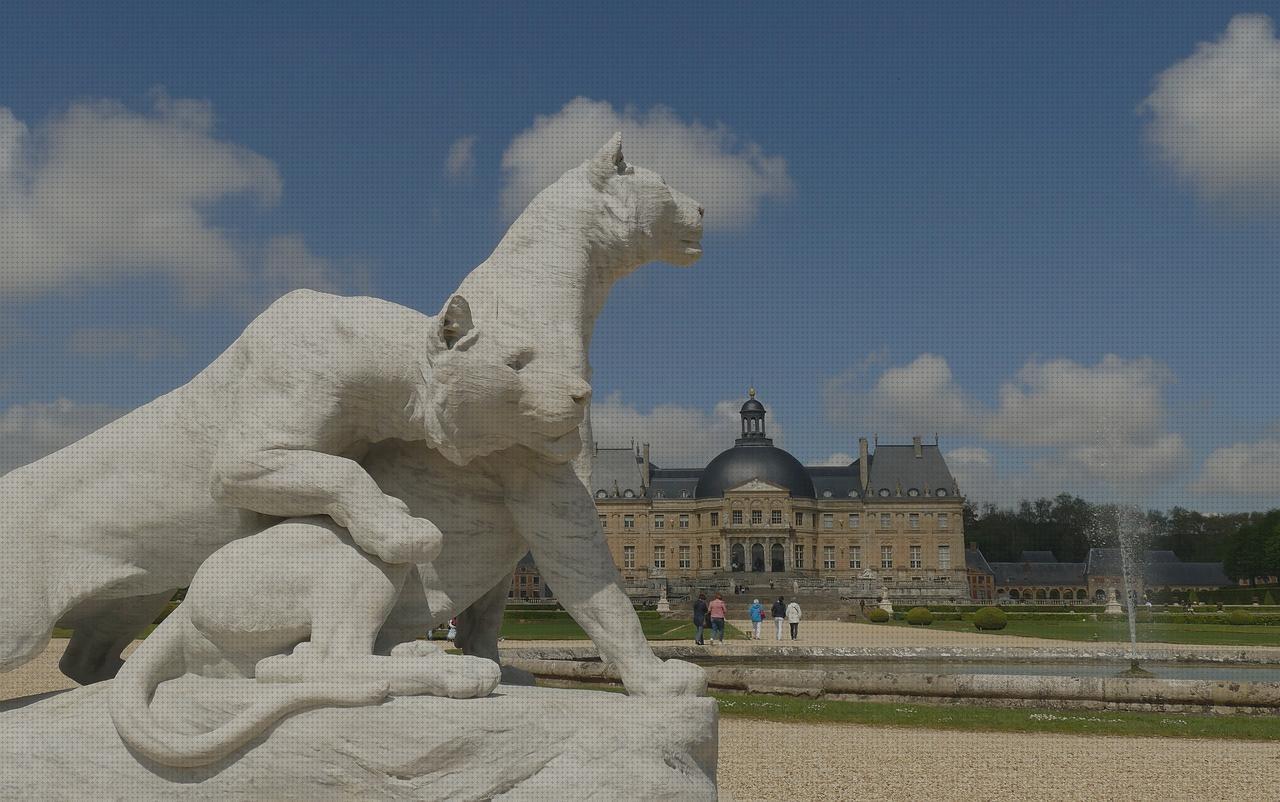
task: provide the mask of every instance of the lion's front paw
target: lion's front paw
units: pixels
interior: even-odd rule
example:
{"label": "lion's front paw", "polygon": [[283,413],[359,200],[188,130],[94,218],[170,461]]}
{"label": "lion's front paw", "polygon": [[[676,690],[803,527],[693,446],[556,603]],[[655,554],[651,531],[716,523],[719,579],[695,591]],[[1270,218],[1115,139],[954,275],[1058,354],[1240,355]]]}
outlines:
{"label": "lion's front paw", "polygon": [[707,686],[706,674],[700,666],[680,660],[654,661],[654,663],[637,672],[631,673],[624,677],[624,684],[629,694],[647,696],[668,695],[686,695],[701,696],[706,694]]}
{"label": "lion's front paw", "polygon": [[351,523],[352,536],[362,548],[387,563],[425,563],[434,560],[442,548],[442,534],[434,524],[426,519],[414,517],[394,507],[390,507],[375,516],[371,516]]}

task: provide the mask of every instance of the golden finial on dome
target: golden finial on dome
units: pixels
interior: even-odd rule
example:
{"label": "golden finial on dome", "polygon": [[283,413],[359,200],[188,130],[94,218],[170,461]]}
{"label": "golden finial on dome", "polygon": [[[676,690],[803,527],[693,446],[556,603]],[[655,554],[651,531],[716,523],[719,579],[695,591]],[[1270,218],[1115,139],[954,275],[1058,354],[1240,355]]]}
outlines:
{"label": "golden finial on dome", "polygon": [[754,387],[750,387],[748,391],[749,397],[753,399],[756,395],[756,391]]}

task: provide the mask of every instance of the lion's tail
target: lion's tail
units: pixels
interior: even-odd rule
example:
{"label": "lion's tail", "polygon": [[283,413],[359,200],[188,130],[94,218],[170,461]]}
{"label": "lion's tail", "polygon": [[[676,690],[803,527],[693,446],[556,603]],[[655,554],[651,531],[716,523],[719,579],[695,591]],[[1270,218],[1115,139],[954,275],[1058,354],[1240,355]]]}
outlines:
{"label": "lion's tail", "polygon": [[375,704],[387,696],[386,683],[259,683],[253,691],[267,696],[239,712],[227,722],[208,732],[189,734],[166,730],[157,722],[150,709],[150,701],[160,683],[185,674],[184,641],[190,624],[181,604],[143,643],[127,661],[111,685],[110,713],[118,733],[124,742],[144,756],[163,765],[186,768],[202,766],[226,757],[285,716],[304,709],[321,706],[355,706]]}

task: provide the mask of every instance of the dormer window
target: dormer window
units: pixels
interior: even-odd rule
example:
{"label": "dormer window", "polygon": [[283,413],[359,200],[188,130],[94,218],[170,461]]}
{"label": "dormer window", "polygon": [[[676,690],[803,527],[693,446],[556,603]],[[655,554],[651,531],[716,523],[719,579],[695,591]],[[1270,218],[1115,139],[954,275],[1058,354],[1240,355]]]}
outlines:
{"label": "dormer window", "polygon": [[602,499],[607,497],[607,492],[602,489],[597,491],[596,497]]}
{"label": "dormer window", "polygon": [[890,496],[891,492],[888,488],[881,488],[877,494],[881,497],[886,497],[886,498]]}
{"label": "dormer window", "polygon": [[626,498],[634,498],[635,496],[634,491],[630,489],[624,490],[623,496]]}
{"label": "dormer window", "polygon": [[913,487],[906,492],[909,497],[917,497],[921,494],[918,489]]}

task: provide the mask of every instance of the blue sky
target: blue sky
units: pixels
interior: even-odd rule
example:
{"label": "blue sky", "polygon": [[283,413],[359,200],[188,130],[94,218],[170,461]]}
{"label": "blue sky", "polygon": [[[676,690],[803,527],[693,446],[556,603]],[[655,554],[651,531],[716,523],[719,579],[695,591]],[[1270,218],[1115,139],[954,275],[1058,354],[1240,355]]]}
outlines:
{"label": "blue sky", "polygon": [[[856,453],[860,434],[895,443],[936,432],[966,493],[1003,502],[1062,491],[1211,510],[1252,509],[1280,504],[1280,380],[1276,377],[1280,164],[1280,45],[1269,26],[1280,8],[1221,4],[813,4],[781,15],[739,4],[558,4],[554,7],[282,4],[10,7],[0,37],[0,230],[38,231],[0,246],[0,460],[9,468],[185,381],[224,348],[271,296],[298,284],[378,295],[432,313],[470,267],[484,260],[509,221],[509,205],[563,160],[583,160],[602,144],[592,130],[621,126],[629,156],[708,205],[706,256],[690,271],[652,265],[616,287],[592,349],[597,427],[604,441],[652,440],[659,464],[694,464],[732,441],[731,403],[755,384],[784,445],[809,463]],[[61,214],[79,196],[172,226],[160,245],[135,230],[137,215]]]}

